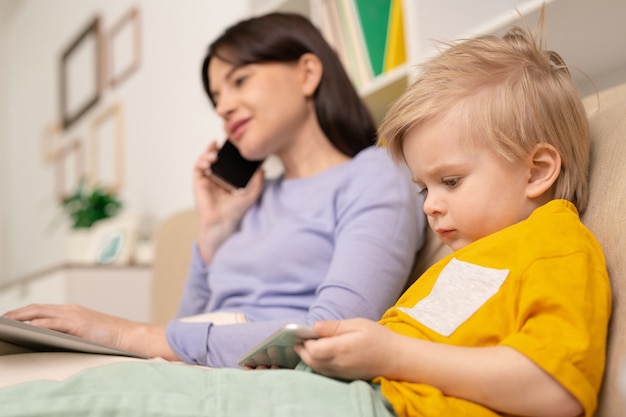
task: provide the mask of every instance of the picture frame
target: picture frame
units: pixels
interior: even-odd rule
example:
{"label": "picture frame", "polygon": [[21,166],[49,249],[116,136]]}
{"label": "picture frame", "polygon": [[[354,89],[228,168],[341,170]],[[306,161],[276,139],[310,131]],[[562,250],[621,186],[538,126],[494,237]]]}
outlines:
{"label": "picture frame", "polygon": [[114,192],[118,192],[122,189],[124,170],[123,164],[124,160],[124,123],[122,109],[120,102],[115,102],[94,118],[91,124],[91,128],[89,140],[90,155],[89,160],[89,178],[92,185],[97,184],[102,187]]}
{"label": "picture frame", "polygon": [[95,16],[87,26],[71,43],[62,54],[60,62],[60,107],[63,129],[67,130],[73,125],[98,102],[102,94],[102,53],[100,29],[100,16]]}
{"label": "picture frame", "polygon": [[107,55],[108,59],[107,63],[108,83],[113,87],[119,86],[123,82],[140,67],[141,59],[141,23],[139,9],[136,7],[132,7],[116,22],[108,33],[107,42]]}
{"label": "picture frame", "polygon": [[42,163],[47,164],[55,163],[58,160],[61,149],[63,145],[63,139],[62,134],[63,130],[61,120],[55,120],[43,128],[41,136],[40,149]]}
{"label": "picture frame", "polygon": [[55,167],[55,194],[59,202],[61,202],[75,191],[80,181],[85,175],[85,158],[83,145],[81,139],[74,139],[58,149]]}

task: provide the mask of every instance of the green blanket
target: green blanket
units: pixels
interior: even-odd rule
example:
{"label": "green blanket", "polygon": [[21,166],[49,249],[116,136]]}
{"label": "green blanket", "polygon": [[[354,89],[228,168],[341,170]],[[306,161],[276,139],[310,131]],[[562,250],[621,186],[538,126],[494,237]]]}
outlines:
{"label": "green blanket", "polygon": [[63,417],[80,416],[165,416],[169,417],[214,416],[236,417],[241,416],[301,417],[314,416],[333,417],[388,417],[393,416],[385,401],[371,384],[363,381],[344,382],[324,377],[314,373],[291,370],[246,371],[237,369],[220,369],[208,370],[165,363],[133,362],[109,365],[84,371],[64,381],[35,381],[0,389],[0,408],[2,417],[29,416]]}

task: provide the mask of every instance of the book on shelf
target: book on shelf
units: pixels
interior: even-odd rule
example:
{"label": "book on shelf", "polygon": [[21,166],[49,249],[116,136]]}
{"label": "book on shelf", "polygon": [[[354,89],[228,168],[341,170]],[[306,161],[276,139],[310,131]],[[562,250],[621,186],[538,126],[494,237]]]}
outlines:
{"label": "book on shelf", "polygon": [[365,84],[373,78],[373,74],[360,24],[360,20],[357,14],[354,0],[335,0],[337,6],[342,35],[342,39],[345,44],[348,56],[349,68],[354,80],[356,86],[360,87]]}
{"label": "book on shelf", "polygon": [[339,18],[338,8],[333,3],[337,0],[322,0],[318,3],[316,3],[319,7],[319,25],[320,30],[327,41],[335,50],[344,67],[350,72],[351,65],[348,58],[348,54],[346,50],[347,45],[343,40],[344,35],[343,35]]}
{"label": "book on shelf", "polygon": [[321,0],[311,4],[318,9],[316,14],[319,18],[318,25],[322,33],[337,53],[356,87],[359,88],[368,83],[375,77],[405,62],[406,58],[402,4],[402,0]]}
{"label": "book on shelf", "polygon": [[406,53],[404,27],[404,19],[401,0],[392,0],[389,21],[389,25],[387,33],[387,39],[385,51],[384,66],[384,71],[388,71],[406,62]]}
{"label": "book on shelf", "polygon": [[389,23],[391,7],[390,6],[391,0],[355,0],[359,18],[361,22],[361,26],[374,76],[380,75],[384,71],[385,53]]}

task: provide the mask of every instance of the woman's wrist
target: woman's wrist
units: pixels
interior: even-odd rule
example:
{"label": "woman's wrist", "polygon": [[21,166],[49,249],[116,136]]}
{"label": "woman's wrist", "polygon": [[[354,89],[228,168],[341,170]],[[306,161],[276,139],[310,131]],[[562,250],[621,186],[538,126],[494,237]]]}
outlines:
{"label": "woman's wrist", "polygon": [[151,357],[152,358],[159,357],[169,361],[178,361],[182,360],[178,356],[172,349],[167,341],[166,334],[166,326],[146,323],[135,323],[134,328],[128,332],[128,338],[124,343],[124,349]]}

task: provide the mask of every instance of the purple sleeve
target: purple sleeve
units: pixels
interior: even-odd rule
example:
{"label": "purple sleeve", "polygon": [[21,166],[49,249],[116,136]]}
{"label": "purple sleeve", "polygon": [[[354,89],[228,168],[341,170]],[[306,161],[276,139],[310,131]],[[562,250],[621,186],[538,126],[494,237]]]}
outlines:
{"label": "purple sleeve", "polygon": [[190,316],[203,313],[206,305],[210,296],[210,292],[207,279],[210,268],[205,265],[199,253],[197,243],[194,242],[192,250],[192,258],[189,271],[189,275],[184,287],[182,298],[179,305],[177,313],[178,318]]}
{"label": "purple sleeve", "polygon": [[417,250],[422,244],[425,221],[421,208],[421,199],[414,185],[409,182],[405,172],[375,165],[372,169],[377,173],[358,180],[363,184],[349,189],[338,203],[338,221],[335,233],[335,248],[333,258],[323,283],[318,287],[316,299],[305,314],[273,320],[230,325],[212,325],[208,323],[183,323],[175,320],[168,324],[167,333],[168,342],[183,361],[213,367],[235,367],[238,358],[282,325],[288,323],[299,323],[311,325],[318,320],[360,317],[378,320],[387,308],[394,304],[406,284]]}

